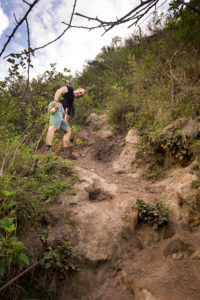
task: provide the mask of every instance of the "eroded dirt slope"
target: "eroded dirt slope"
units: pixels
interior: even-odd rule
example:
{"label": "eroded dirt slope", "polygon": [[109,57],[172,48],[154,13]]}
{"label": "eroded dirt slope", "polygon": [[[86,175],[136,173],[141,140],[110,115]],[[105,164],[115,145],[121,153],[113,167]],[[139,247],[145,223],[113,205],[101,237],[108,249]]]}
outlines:
{"label": "eroded dirt slope", "polygon": [[[78,255],[80,264],[80,270],[69,278],[62,282],[54,278],[49,286],[56,291],[56,299],[63,300],[71,299],[94,300],[127,300],[131,299],[140,300],[200,300],[200,234],[197,222],[191,226],[191,213],[198,220],[198,215],[188,206],[187,199],[189,195],[188,186],[195,177],[191,172],[191,165],[184,169],[173,170],[166,179],[158,182],[145,181],[141,176],[141,171],[137,166],[136,134],[132,131],[126,139],[120,136],[116,136],[107,124],[106,116],[97,116],[92,114],[88,120],[88,126],[78,136],[85,144],[75,146],[74,150],[79,159],[74,163],[81,181],[76,185],[77,195],[60,198],[46,213],[46,222],[54,228],[53,234],[55,242],[64,239],[70,240]],[[169,204],[170,218],[170,224],[158,230],[146,224],[138,224],[137,212],[133,206],[138,197],[151,204],[157,198]]]}

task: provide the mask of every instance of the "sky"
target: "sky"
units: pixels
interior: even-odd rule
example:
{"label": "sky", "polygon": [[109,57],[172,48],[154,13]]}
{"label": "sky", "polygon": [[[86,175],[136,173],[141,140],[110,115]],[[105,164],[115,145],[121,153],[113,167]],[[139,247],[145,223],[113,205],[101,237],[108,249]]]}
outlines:
{"label": "sky", "polygon": [[[78,29],[72,28],[66,32],[64,36],[56,42],[49,46],[36,52],[33,62],[34,67],[31,71],[31,78],[42,74],[44,71],[49,69],[51,63],[57,63],[57,70],[62,72],[64,68],[70,69],[73,76],[76,72],[81,72],[87,61],[94,59],[103,47],[109,45],[115,36],[119,36],[125,38],[131,35],[136,28],[128,29],[128,24],[124,24],[114,28],[103,36],[103,29],[90,30]],[[69,22],[72,10],[73,0],[41,0],[35,5],[28,18],[30,30],[31,42],[31,47],[34,48],[43,45],[56,37],[67,27],[61,22]],[[139,0],[77,0],[76,11],[85,15],[96,17],[106,20],[111,20],[122,16],[131,10],[134,6],[140,2]],[[7,39],[6,35],[9,35],[16,24],[14,13],[18,22],[28,9],[28,5],[21,0],[0,0],[0,50]],[[9,46],[3,56],[13,52],[21,52],[27,45],[26,27],[24,23],[17,31]],[[8,64],[5,59],[0,58],[0,79],[2,79],[7,75]],[[92,23],[78,17],[74,17],[72,25],[92,25]],[[148,21],[146,20],[142,25],[144,29]],[[27,0],[31,4],[34,0]]]}

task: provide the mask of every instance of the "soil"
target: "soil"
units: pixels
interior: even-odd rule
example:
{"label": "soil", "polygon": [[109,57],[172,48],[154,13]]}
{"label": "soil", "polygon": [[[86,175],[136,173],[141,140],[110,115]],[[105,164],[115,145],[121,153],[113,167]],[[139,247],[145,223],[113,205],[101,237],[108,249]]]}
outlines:
{"label": "soil", "polygon": [[[169,180],[156,181],[147,181],[136,172],[129,172],[125,170],[115,170],[112,165],[118,158],[125,144],[125,138],[112,132],[110,128],[101,125],[94,126],[95,122],[99,122],[98,118],[89,122],[86,128],[78,133],[78,138],[82,140],[83,144],[74,146],[73,150],[78,158],[75,162],[75,167],[81,179],[76,187],[77,193],[73,196],[60,197],[44,214],[45,223],[53,227],[54,244],[64,239],[70,240],[79,258],[80,270],[63,281],[54,278],[49,284],[49,288],[55,290],[55,299],[64,300],[130,300],[200,300],[200,231],[199,226],[192,226],[187,219],[187,206],[183,208],[179,204],[173,191],[169,186]],[[169,224],[160,229],[138,222],[137,212],[133,207],[139,197],[148,203],[153,203],[156,198],[168,203],[170,212]],[[176,176],[171,173],[171,180],[176,184]],[[181,169],[177,171],[180,175],[187,170]]]}

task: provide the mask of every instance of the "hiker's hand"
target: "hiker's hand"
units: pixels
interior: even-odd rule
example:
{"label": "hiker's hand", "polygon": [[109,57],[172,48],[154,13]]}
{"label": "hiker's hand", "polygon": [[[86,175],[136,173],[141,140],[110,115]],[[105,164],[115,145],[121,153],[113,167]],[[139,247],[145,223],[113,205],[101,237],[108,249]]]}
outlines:
{"label": "hiker's hand", "polygon": [[57,104],[56,102],[54,106],[55,110],[58,110],[59,106],[58,102]]}

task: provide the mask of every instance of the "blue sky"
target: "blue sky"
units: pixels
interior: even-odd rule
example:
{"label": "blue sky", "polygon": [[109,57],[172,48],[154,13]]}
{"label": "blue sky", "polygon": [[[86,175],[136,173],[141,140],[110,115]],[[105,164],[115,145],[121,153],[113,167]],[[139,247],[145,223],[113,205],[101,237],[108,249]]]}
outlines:
{"label": "blue sky", "polygon": [[[37,51],[33,62],[34,67],[31,71],[31,77],[42,74],[45,70],[49,69],[50,63],[56,63],[59,72],[66,68],[70,69],[73,75],[77,71],[81,71],[87,60],[93,59],[100,51],[102,47],[110,44],[114,36],[127,37],[134,32],[134,28],[128,29],[126,23],[113,29],[102,37],[103,30],[97,30],[89,31],[77,29],[70,29],[60,40],[44,49]],[[73,1],[63,0],[41,0],[33,9],[29,16],[29,20],[32,48],[42,45],[54,38],[62,32],[65,27],[61,21],[69,22],[71,14]],[[77,0],[76,11],[91,16],[109,20],[123,15],[132,9],[134,4],[138,4],[139,0]],[[28,7],[22,0],[0,0],[0,47],[6,42],[6,35],[9,35],[16,23],[13,14],[14,12],[19,21]],[[26,28],[24,23],[19,29],[3,56],[7,55],[8,53],[21,51],[27,45]],[[8,67],[6,61],[0,58],[0,79],[6,75],[6,71]],[[79,18],[75,17],[73,23],[78,25],[83,24],[83,20]],[[27,0],[31,4],[34,0]]]}

